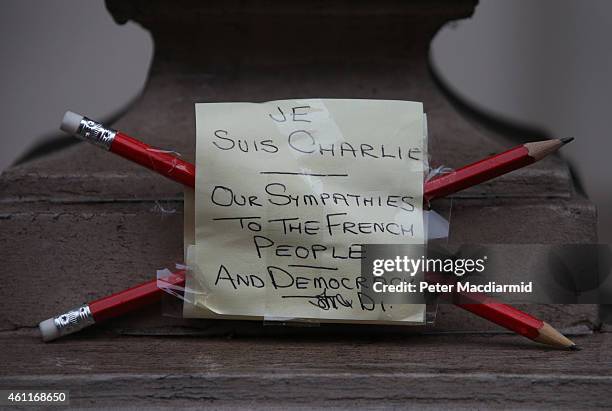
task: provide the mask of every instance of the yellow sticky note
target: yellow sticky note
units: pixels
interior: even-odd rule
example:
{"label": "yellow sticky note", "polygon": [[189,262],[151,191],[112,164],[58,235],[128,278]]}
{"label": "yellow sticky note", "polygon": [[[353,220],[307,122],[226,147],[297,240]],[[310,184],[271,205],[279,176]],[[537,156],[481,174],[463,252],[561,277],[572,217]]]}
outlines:
{"label": "yellow sticky note", "polygon": [[288,318],[340,322],[394,322],[419,323],[424,321],[425,305],[405,304],[391,307],[372,303],[364,292],[372,289],[360,274],[361,244],[420,244],[424,242],[422,200],[426,153],[425,118],[421,103],[404,101],[329,99],[303,99],[252,103],[196,103],[197,146],[195,194],[186,196],[186,242],[190,243],[187,262],[190,268],[187,284],[193,304],[185,304],[185,316],[215,318]]}

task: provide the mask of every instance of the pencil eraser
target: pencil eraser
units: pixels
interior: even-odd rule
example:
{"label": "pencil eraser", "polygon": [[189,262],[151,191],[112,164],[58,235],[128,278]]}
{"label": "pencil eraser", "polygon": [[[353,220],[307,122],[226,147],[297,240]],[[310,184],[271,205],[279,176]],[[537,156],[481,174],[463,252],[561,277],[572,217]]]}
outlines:
{"label": "pencil eraser", "polygon": [[60,128],[63,131],[72,135],[77,133],[81,121],[84,117],[82,115],[69,111],[64,114]]}
{"label": "pencil eraser", "polygon": [[39,329],[41,333],[43,341],[48,342],[56,339],[60,336],[60,332],[56,326],[53,318],[50,318],[39,323]]}

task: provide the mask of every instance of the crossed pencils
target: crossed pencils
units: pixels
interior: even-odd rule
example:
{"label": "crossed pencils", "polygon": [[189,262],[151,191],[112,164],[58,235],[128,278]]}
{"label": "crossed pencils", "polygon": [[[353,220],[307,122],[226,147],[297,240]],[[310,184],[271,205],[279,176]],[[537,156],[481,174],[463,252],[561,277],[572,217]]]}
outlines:
{"label": "crossed pencils", "polygon": [[[195,188],[195,166],[166,151],[157,149],[123,133],[107,127],[95,121],[69,111],[63,118],[61,129],[66,132],[152,170],[188,187]],[[170,286],[184,286],[186,272],[179,270],[161,279],[147,282],[109,296],[101,298],[40,323],[39,327],[44,341],[49,341],[77,331],[98,322],[117,317],[160,300],[163,292],[158,286],[158,280]],[[423,199],[427,202],[446,196],[538,161],[570,142],[574,138],[563,138],[523,144],[437,177],[425,183]],[[535,341],[555,347],[576,350],[577,346],[547,323],[509,305],[501,303],[483,295],[462,294],[461,302],[455,305],[492,322]]]}

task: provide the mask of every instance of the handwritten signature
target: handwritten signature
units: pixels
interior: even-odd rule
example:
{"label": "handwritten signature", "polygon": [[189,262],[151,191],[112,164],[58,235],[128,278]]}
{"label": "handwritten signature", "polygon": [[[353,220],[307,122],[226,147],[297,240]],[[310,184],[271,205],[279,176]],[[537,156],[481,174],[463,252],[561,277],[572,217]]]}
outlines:
{"label": "handwritten signature", "polygon": [[327,289],[324,289],[322,293],[315,295],[296,295],[282,296],[282,298],[297,298],[308,299],[310,304],[323,310],[328,311],[332,309],[338,310],[340,307],[349,308],[353,308],[353,303],[352,299],[346,299],[343,295],[339,293],[330,295],[327,295]]}

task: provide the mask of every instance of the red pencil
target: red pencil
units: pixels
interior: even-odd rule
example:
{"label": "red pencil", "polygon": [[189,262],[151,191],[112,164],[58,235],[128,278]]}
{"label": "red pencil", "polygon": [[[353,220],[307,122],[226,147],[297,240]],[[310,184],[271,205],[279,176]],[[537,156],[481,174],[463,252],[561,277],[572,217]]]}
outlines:
{"label": "red pencil", "polygon": [[[61,129],[82,139],[144,166],[189,187],[195,187],[195,166],[163,150],[156,149],[129,136],[73,112],[67,112],[62,122]],[[453,173],[436,178],[427,183],[425,187],[425,198],[428,200],[452,193],[534,162],[555,151],[572,139],[563,139],[526,144],[462,168]],[[540,330],[548,336],[540,341],[551,345],[569,348],[576,347],[573,343],[544,322],[510,306],[489,300],[485,303],[457,304],[458,306],[526,337],[538,341]],[[157,288],[157,280],[126,290],[143,290],[141,295],[136,294],[133,302],[126,303],[126,312],[149,303],[149,299],[153,293],[161,297],[161,291],[148,293],[152,287]],[[40,327],[43,332],[43,324],[57,326],[60,316],[41,322]],[[48,340],[76,331],[82,327],[55,336]],[[92,323],[87,320],[90,316],[81,322],[86,326]],[[107,298],[116,301],[115,297],[123,293],[119,293]],[[47,335],[56,335],[49,331]]]}
{"label": "red pencil", "polygon": [[[96,323],[120,316],[159,301],[164,293],[159,287],[160,283],[165,287],[183,287],[185,283],[185,273],[182,269],[162,278],[150,281],[81,306],[41,322],[39,326],[42,335],[43,341],[47,342],[78,331]],[[512,307],[480,294],[460,294],[461,303],[455,303],[458,307],[462,308],[531,340],[556,347],[577,350],[577,346],[547,323]]]}
{"label": "red pencil", "polygon": [[[456,292],[451,295],[453,304],[488,320],[509,330],[513,331],[534,341],[560,348],[565,348],[573,350],[579,349],[575,344],[547,323],[511,306],[500,302],[482,293],[476,293]],[[427,273],[425,276],[426,281],[450,284],[454,284],[448,277],[435,273]]]}
{"label": "red pencil", "polygon": [[[66,132],[121,156],[189,187],[195,187],[195,166],[177,157],[168,151],[157,149],[123,133],[112,129],[78,114],[68,111],[65,115],[60,128]],[[562,146],[570,142],[574,138],[563,138],[523,144],[501,153],[489,157],[433,179],[425,183],[424,192],[424,199],[428,201],[448,195],[533,163],[556,151]]]}
{"label": "red pencil", "polygon": [[144,143],[125,134],[104,126],[102,124],[72,112],[68,111],[63,118],[61,129],[86,141],[105,149],[152,170],[186,186],[195,187],[195,166],[181,159],[171,152],[153,147]]}
{"label": "red pencil", "polygon": [[[580,348],[574,343],[547,323],[509,305],[501,303],[489,297],[483,296],[473,297],[473,302],[467,303],[456,303],[455,305],[488,320],[505,328],[511,330],[532,340],[540,343],[560,348],[564,348],[572,350],[579,350]],[[461,299],[465,301],[469,296],[462,294]]]}
{"label": "red pencil", "polygon": [[427,201],[445,196],[494,178],[501,175],[536,162],[556,151],[562,146],[572,141],[574,138],[563,138],[527,143],[468,165],[444,175],[434,178],[425,184],[424,197]]}
{"label": "red pencil", "polygon": [[181,269],[161,279],[150,281],[83,305],[41,322],[39,327],[44,341],[51,341],[65,335],[73,333],[96,323],[111,319],[154,303],[160,300],[163,292],[158,286],[158,281],[163,281],[166,285],[181,287],[185,284],[185,272]]}

